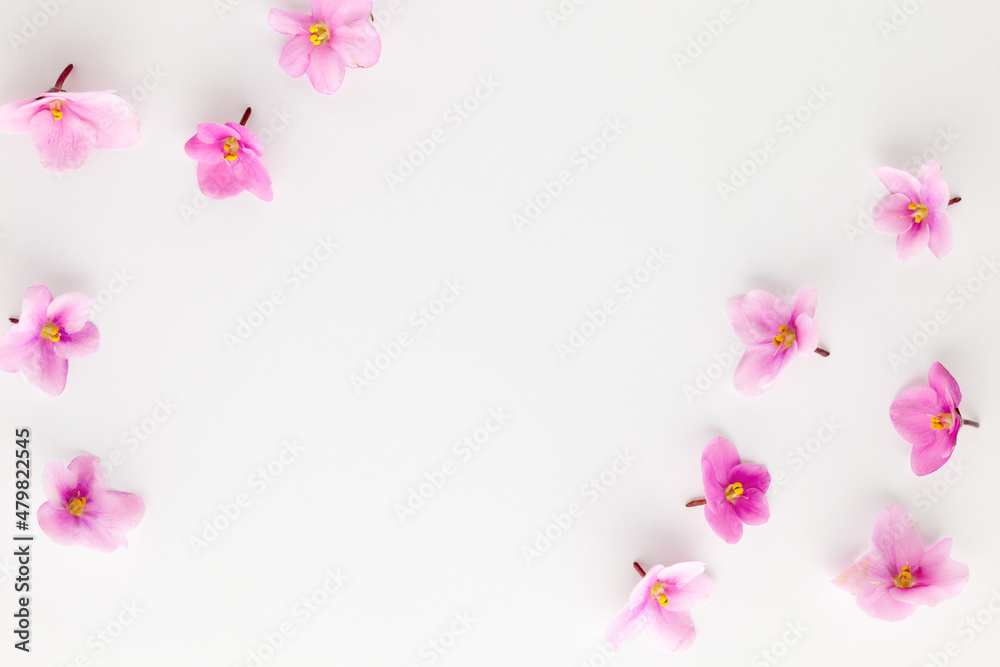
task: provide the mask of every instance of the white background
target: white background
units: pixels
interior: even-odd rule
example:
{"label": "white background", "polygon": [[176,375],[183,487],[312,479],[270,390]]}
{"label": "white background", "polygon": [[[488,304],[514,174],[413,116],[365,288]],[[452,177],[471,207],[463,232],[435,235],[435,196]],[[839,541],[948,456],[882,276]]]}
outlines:
{"label": "white background", "polygon": [[[349,70],[343,88],[330,98],[282,72],[276,62],[286,38],[267,27],[268,3],[67,1],[46,19],[37,0],[7,0],[0,11],[3,102],[41,94],[71,61],[70,90],[116,89],[137,104],[143,137],[132,151],[94,153],[79,172],[62,178],[44,172],[28,135],[0,135],[4,214],[0,222],[0,316],[17,316],[26,286],[102,294],[100,351],[71,365],[68,388],[53,399],[12,374],[0,378],[3,493],[13,495],[14,429],[32,429],[33,504],[44,502],[40,474],[45,462],[121,452],[108,486],[143,495],[149,509],[127,548],[111,555],[57,546],[37,530],[32,565],[32,654],[15,651],[7,629],[3,665],[255,665],[252,655],[287,621],[293,630],[265,665],[600,665],[603,633],[638,580],[630,565],[701,560],[718,586],[709,603],[693,613],[699,637],[689,654],[663,655],[640,637],[612,658],[614,665],[764,665],[773,646],[786,665],[923,665],[954,641],[952,665],[990,665],[1000,649],[1000,620],[976,633],[964,619],[1000,602],[1000,539],[996,527],[998,390],[997,287],[987,263],[996,250],[998,6],[986,0],[909,3],[895,15],[890,1],[587,2],[560,16],[558,1],[459,2],[377,1],[382,60],[369,70]],[[830,581],[866,550],[876,516],[890,502],[910,511],[926,544],[948,536],[972,575],[961,596],[895,624],[870,619]],[[806,282],[817,287],[821,344],[833,355],[797,359],[770,393],[748,400],[732,388],[726,300],[756,287],[787,295]],[[865,228],[865,214],[884,193],[873,172],[881,164],[916,169],[925,150],[940,161],[953,192],[954,251],[899,263],[892,238]],[[701,494],[700,450],[716,434],[732,439],[744,457],[785,475],[771,493],[772,519],[730,547],[711,532],[701,512],[682,505]],[[909,448],[891,427],[887,408],[899,391],[924,381],[933,361],[942,361],[963,387],[963,413],[984,427],[961,430],[953,468],[919,479],[909,469]],[[263,157],[275,183],[273,203],[248,195],[206,204],[196,196],[195,164],[181,149],[199,122],[236,122],[247,105],[255,109],[248,126],[269,138]],[[449,461],[455,473],[404,523],[393,508]],[[360,394],[350,379],[402,332],[412,341]],[[572,182],[520,232],[511,219],[565,169]],[[578,352],[561,356],[557,349],[608,298],[617,309]],[[452,449],[499,407],[510,419],[467,461]],[[583,514],[530,564],[523,550],[574,502]],[[727,199],[717,186],[772,137],[779,148]],[[385,178],[439,127],[445,140],[394,190]],[[243,492],[252,502],[198,553],[190,541]],[[238,346],[225,340],[276,289],[283,303]],[[629,299],[615,285],[643,265],[652,247],[671,255]],[[340,247],[297,288],[286,276],[327,237]],[[410,319],[440,295],[449,280],[465,290],[423,331]],[[350,579],[306,620],[298,606],[338,570]],[[262,489],[255,475],[293,438],[304,450]],[[585,495],[584,486],[625,452],[636,460],[602,493]],[[3,617],[14,613],[12,557],[3,563]],[[795,452],[819,434],[825,419],[839,426],[806,460]],[[674,58],[699,37],[706,46],[681,68]],[[116,624],[125,604],[142,610],[122,633]],[[178,406],[161,424],[152,420],[158,399]],[[596,139],[616,118],[625,128],[607,145]],[[445,119],[455,104],[476,107],[460,124]],[[938,310],[946,320],[931,338],[919,332]],[[919,347],[911,360],[893,367],[906,339]],[[461,636],[449,636],[456,614],[472,618]],[[592,141],[603,153],[581,163],[580,149]],[[128,431],[146,428],[142,442],[129,447]],[[786,624],[807,628],[793,645]],[[967,301],[956,288],[981,288]],[[305,0],[278,5],[305,12]],[[9,34],[31,36],[14,49]]]}

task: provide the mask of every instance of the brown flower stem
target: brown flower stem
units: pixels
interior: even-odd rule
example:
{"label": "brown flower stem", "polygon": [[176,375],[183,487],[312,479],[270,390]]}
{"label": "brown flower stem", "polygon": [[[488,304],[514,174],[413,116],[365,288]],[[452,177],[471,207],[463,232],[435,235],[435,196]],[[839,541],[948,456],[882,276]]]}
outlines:
{"label": "brown flower stem", "polygon": [[963,425],[970,426],[975,428],[979,428],[980,426],[979,422],[963,418],[962,423]]}
{"label": "brown flower stem", "polygon": [[634,568],[640,576],[641,577],[645,577],[646,573],[642,567],[640,566],[638,562],[633,562],[633,566]]}
{"label": "brown flower stem", "polygon": [[70,63],[62,72],[58,78],[53,88],[46,92],[64,92],[63,85],[71,72],[74,66]]}
{"label": "brown flower stem", "polygon": [[15,324],[19,323],[19,319],[15,318],[9,318],[9,321],[14,324]]}
{"label": "brown flower stem", "polygon": [[685,504],[685,507],[696,507],[708,504],[707,503],[707,499],[699,499],[693,500]]}
{"label": "brown flower stem", "polygon": [[962,201],[962,197],[954,197],[948,201],[948,206],[955,204],[961,201]]}
{"label": "brown flower stem", "polygon": [[815,353],[825,358],[830,356],[830,352],[824,349],[817,347],[815,351]]}
{"label": "brown flower stem", "polygon": [[250,116],[252,111],[251,107],[247,107],[245,111],[239,124],[242,126],[245,126]]}

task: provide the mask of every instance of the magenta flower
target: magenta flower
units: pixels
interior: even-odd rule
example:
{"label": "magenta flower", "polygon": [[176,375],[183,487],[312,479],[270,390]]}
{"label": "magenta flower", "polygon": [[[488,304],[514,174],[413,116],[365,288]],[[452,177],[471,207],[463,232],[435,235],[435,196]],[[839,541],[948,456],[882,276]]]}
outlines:
{"label": "magenta flower", "polygon": [[631,593],[629,602],[615,618],[607,630],[606,642],[616,651],[621,644],[633,638],[644,628],[648,639],[658,648],[673,652],[684,651],[692,646],[696,633],[690,614],[691,610],[706,603],[714,590],[714,581],[704,573],[705,564],[700,562],[685,562],[666,567],[656,564],[646,574],[636,562],[633,566],[643,578]]}
{"label": "magenta flower", "polygon": [[128,545],[126,534],[138,525],[145,513],[145,503],[138,495],[106,489],[99,459],[84,455],[74,458],[66,468],[58,461],[49,462],[44,469],[42,480],[48,501],[39,506],[37,517],[38,523],[43,532],[59,544],[67,546],[75,544],[98,551],[109,552]]}
{"label": "magenta flower", "polygon": [[279,33],[292,36],[284,48],[279,59],[279,65],[289,75],[296,78],[306,73],[316,92],[332,94],[341,86],[347,68],[371,67],[380,59],[381,41],[369,18],[372,11],[373,0],[310,0],[311,15],[272,9],[268,18],[269,25]]}
{"label": "magenta flower", "polygon": [[958,432],[962,424],[977,427],[977,422],[963,419],[958,408],[962,398],[960,389],[956,381],[941,363],[936,362],[931,366],[928,376],[929,386],[912,387],[900,393],[890,407],[890,417],[896,430],[905,440],[913,445],[911,453],[911,468],[916,475],[923,476],[938,470],[950,459],[956,445]]}
{"label": "magenta flower", "polygon": [[200,189],[208,197],[214,199],[226,199],[237,195],[246,190],[264,201],[272,201],[273,195],[270,176],[260,159],[263,147],[256,135],[244,126],[252,111],[248,108],[239,124],[229,122],[224,125],[204,123],[198,125],[196,135],[187,141],[184,148],[188,156],[198,161],[197,176]]}
{"label": "magenta flower", "polygon": [[123,149],[132,147],[138,142],[140,125],[137,113],[125,100],[109,91],[69,93],[61,88],[73,65],[66,68],[54,87],[37,98],[17,101],[0,107],[0,129],[7,132],[28,132],[39,151],[43,168],[54,173],[71,173],[82,166],[93,149]]}
{"label": "magenta flower", "polygon": [[941,540],[925,551],[921,538],[905,512],[900,506],[892,505],[882,511],[876,523],[872,536],[872,550],[865,554],[850,568],[833,581],[836,586],[856,596],[858,604],[865,613],[875,618],[891,621],[902,620],[914,612],[917,605],[933,605],[959,595],[969,577],[968,566],[950,558],[952,540],[948,538]]}
{"label": "magenta flower", "polygon": [[766,467],[742,462],[735,447],[725,438],[715,437],[706,447],[702,455],[702,477],[706,499],[688,502],[687,507],[705,505],[705,515],[710,526],[717,535],[730,544],[738,543],[743,533],[743,524],[762,525],[767,522],[770,516],[769,507],[765,496],[770,484],[770,476]]}
{"label": "magenta flower", "polygon": [[778,297],[763,290],[755,290],[729,300],[727,316],[738,338],[749,347],[737,366],[734,377],[734,385],[741,394],[748,396],[758,395],[772,388],[779,375],[795,356],[803,356],[815,352],[827,357],[829,353],[818,348],[818,328],[813,319],[817,301],[817,292],[812,286],[804,285],[795,295],[791,307]]}
{"label": "magenta flower", "polygon": [[23,371],[28,380],[50,395],[60,395],[65,388],[68,371],[68,361],[95,353],[99,344],[99,332],[95,325],[87,321],[91,310],[91,300],[84,294],[77,292],[64,294],[54,299],[45,285],[36,285],[28,288],[24,295],[20,320],[11,319],[16,324],[0,336],[0,370],[11,372]]}
{"label": "magenta flower", "polygon": [[948,186],[941,178],[941,165],[930,160],[922,166],[916,178],[904,171],[888,167],[881,167],[876,170],[876,176],[891,193],[875,206],[872,214],[874,227],[880,231],[897,235],[897,253],[900,260],[908,261],[917,256],[924,247],[928,247],[935,256],[941,258],[952,249],[952,233],[950,219],[945,209],[949,204],[957,202],[960,198],[951,199]]}

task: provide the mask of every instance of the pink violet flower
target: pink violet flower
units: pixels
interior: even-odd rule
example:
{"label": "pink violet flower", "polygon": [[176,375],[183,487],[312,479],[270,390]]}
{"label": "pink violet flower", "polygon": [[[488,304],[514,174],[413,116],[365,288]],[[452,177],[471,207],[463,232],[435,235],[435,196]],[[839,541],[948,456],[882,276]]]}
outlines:
{"label": "pink violet flower", "polygon": [[889,167],[881,167],[876,170],[876,175],[890,193],[875,206],[872,213],[874,227],[879,231],[897,235],[897,255],[902,262],[912,260],[927,246],[938,259],[944,256],[952,249],[952,232],[950,219],[945,209],[948,205],[958,202],[960,198],[950,199],[949,187],[941,177],[942,166],[934,161],[929,161],[922,166],[916,178],[905,171]]}
{"label": "pink violet flower", "polygon": [[770,516],[769,506],[765,496],[771,481],[766,467],[742,462],[734,445],[724,438],[718,436],[708,443],[702,454],[702,478],[706,499],[688,502],[687,507],[705,505],[705,517],[713,531],[727,543],[734,544],[740,541],[743,533],[743,524],[758,526],[765,524]]}
{"label": "pink violet flower", "polygon": [[227,123],[223,125],[204,123],[198,125],[196,135],[187,141],[184,148],[187,155],[198,161],[197,176],[200,189],[208,197],[214,199],[227,199],[247,190],[265,202],[273,200],[273,195],[270,176],[260,159],[264,148],[256,135],[245,126],[252,110],[248,107],[240,123]]}
{"label": "pink violet flower", "polygon": [[68,361],[92,354],[98,349],[99,333],[97,327],[88,321],[91,310],[91,301],[84,293],[72,292],[54,298],[44,285],[36,285],[26,289],[19,320],[11,319],[16,324],[0,336],[0,370],[11,372],[23,371],[28,380],[50,395],[59,395],[64,391],[68,373]]}
{"label": "pink violet flower", "polygon": [[28,132],[40,154],[42,167],[52,173],[72,173],[83,165],[93,149],[128,149],[138,142],[140,124],[138,114],[127,102],[112,91],[80,92],[66,92],[61,87],[73,66],[66,68],[54,87],[37,98],[12,102],[0,107],[0,130],[8,132]]}
{"label": "pink violet flower", "polygon": [[950,458],[956,446],[958,431],[962,425],[979,426],[977,422],[963,419],[958,408],[962,398],[958,383],[942,364],[935,362],[928,372],[928,386],[911,387],[900,393],[890,407],[890,418],[895,429],[905,440],[913,445],[911,453],[911,470],[920,477],[940,469]]}
{"label": "pink violet flower", "polygon": [[813,318],[817,302],[817,292],[811,285],[805,285],[795,294],[792,305],[763,290],[754,290],[730,300],[727,307],[727,316],[739,340],[749,347],[737,366],[734,377],[734,386],[742,394],[748,396],[758,395],[772,388],[780,374],[796,356],[803,356],[815,352],[825,357],[830,354],[818,347],[818,328]]}
{"label": "pink violet flower", "polygon": [[632,639],[644,629],[647,637],[654,645],[665,651],[678,652],[690,649],[697,635],[689,611],[705,604],[715,589],[714,581],[704,573],[705,564],[700,562],[685,562],[666,567],[656,564],[645,573],[637,562],[633,565],[642,578],[632,592],[628,603],[619,613],[607,629],[606,641],[614,652],[625,642]]}
{"label": "pink violet flower", "polygon": [[39,507],[37,515],[38,524],[42,531],[57,543],[66,546],[75,544],[102,552],[111,552],[129,545],[125,535],[138,525],[145,513],[145,503],[138,495],[106,489],[99,459],[92,456],[83,455],[75,458],[66,467],[57,461],[49,462],[44,469],[42,480],[48,500]]}
{"label": "pink violet flower", "polygon": [[310,0],[310,14],[271,9],[268,19],[269,25],[279,33],[292,36],[284,48],[279,59],[279,66],[294,79],[306,73],[316,92],[332,94],[341,86],[347,68],[364,68],[373,66],[380,59],[381,41],[369,18],[372,11],[373,0]]}
{"label": "pink violet flower", "polygon": [[869,616],[888,621],[899,621],[911,615],[919,604],[932,606],[958,595],[970,577],[968,566],[951,558],[952,539],[944,538],[926,550],[916,529],[912,525],[908,515],[900,506],[892,505],[885,508],[879,516],[872,534],[872,549],[833,581],[834,585],[856,596],[859,607]]}

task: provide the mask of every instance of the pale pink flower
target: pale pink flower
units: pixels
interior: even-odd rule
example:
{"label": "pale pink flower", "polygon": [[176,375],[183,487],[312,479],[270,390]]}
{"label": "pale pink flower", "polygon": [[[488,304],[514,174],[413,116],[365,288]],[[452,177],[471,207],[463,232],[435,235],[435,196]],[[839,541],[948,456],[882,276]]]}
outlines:
{"label": "pale pink flower", "polygon": [[916,177],[902,170],[886,167],[876,168],[876,175],[890,193],[875,206],[872,213],[874,227],[881,232],[897,234],[897,256],[904,261],[909,261],[918,255],[924,247],[928,247],[935,256],[941,258],[952,249],[952,232],[950,219],[945,209],[951,201],[948,185],[941,178],[941,165],[931,160],[922,166]]}
{"label": "pale pink flower", "polygon": [[11,372],[23,372],[29,381],[51,395],[60,395],[65,388],[68,372],[68,361],[95,353],[99,344],[99,331],[93,323],[88,322],[91,309],[91,299],[79,292],[68,293],[54,298],[44,285],[36,285],[28,288],[24,295],[20,319],[0,337],[0,370]]}
{"label": "pale pink flower", "polygon": [[53,173],[71,173],[83,165],[93,149],[124,149],[132,147],[139,141],[139,116],[125,100],[109,91],[71,93],[62,90],[61,85],[72,68],[71,64],[64,72],[54,88],[36,98],[13,102],[0,107],[0,130],[8,132],[28,132],[39,151],[43,168]]}
{"label": "pale pink flower", "polygon": [[737,366],[734,377],[734,385],[741,394],[752,396],[760,394],[772,388],[779,375],[796,356],[802,356],[817,352],[827,357],[827,352],[818,348],[818,328],[813,318],[817,302],[817,292],[812,286],[807,285],[798,290],[791,305],[763,290],[754,290],[730,300],[727,307],[727,316],[737,336],[748,348]]}
{"label": "pale pink flower", "polygon": [[935,362],[930,368],[928,376],[929,386],[911,387],[900,393],[890,407],[890,417],[894,427],[905,440],[913,445],[911,453],[911,468],[915,474],[922,476],[938,470],[949,460],[956,446],[958,431],[963,424],[978,427],[978,422],[963,419],[958,409],[962,396],[958,383],[942,364]]}
{"label": "pale pink flower", "polygon": [[381,41],[369,18],[372,11],[373,0],[310,0],[311,14],[272,9],[268,18],[269,25],[279,33],[292,36],[284,48],[279,59],[279,65],[290,76],[299,77],[306,73],[315,90],[325,94],[333,94],[341,85],[347,68],[366,68],[377,63],[381,50]]}
{"label": "pale pink flower", "polygon": [[704,573],[705,564],[700,562],[685,562],[666,567],[657,564],[644,574],[638,564],[633,565],[644,577],[633,590],[628,603],[615,618],[607,630],[606,639],[612,650],[616,650],[625,642],[632,639],[644,629],[650,642],[662,650],[676,652],[690,649],[697,635],[689,611],[706,603],[714,590],[714,581]]}
{"label": "pale pink flower", "polygon": [[[712,530],[727,543],[735,544],[742,538],[744,524],[756,526],[765,524],[770,516],[769,506],[765,496],[771,481],[766,467],[742,462],[734,445],[724,438],[716,437],[706,447],[702,455],[702,477],[705,495],[705,516]],[[689,505],[696,506],[697,500]]]}
{"label": "pale pink flower", "polygon": [[893,505],[885,508],[879,516],[872,534],[872,550],[865,554],[850,568],[833,581],[836,586],[856,596],[858,605],[868,615],[882,620],[895,621],[902,620],[913,613],[918,605],[932,606],[958,595],[970,577],[968,566],[951,558],[952,539],[944,538],[926,550],[916,529],[912,526],[908,514],[899,506]]}
{"label": "pale pink flower", "polygon": [[248,107],[240,124],[230,122],[225,124],[203,123],[198,125],[196,135],[187,141],[184,148],[187,155],[198,161],[197,176],[200,189],[208,198],[221,199],[233,197],[247,190],[264,201],[272,201],[273,195],[270,176],[260,159],[264,148],[257,136],[244,126],[252,110]]}
{"label": "pale pink flower", "polygon": [[45,466],[42,477],[43,486],[48,500],[39,507],[37,515],[38,524],[44,533],[59,544],[67,546],[75,544],[98,551],[109,552],[129,545],[125,535],[138,525],[145,513],[145,503],[138,495],[106,489],[103,473],[98,458],[85,455],[74,458],[67,467],[55,460]]}

